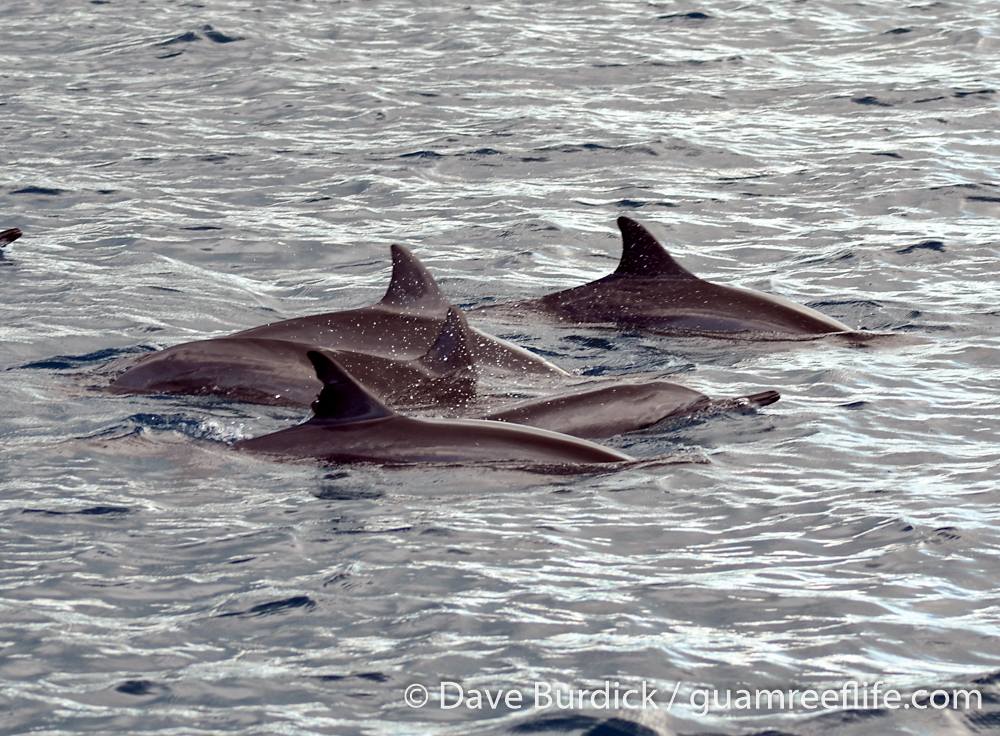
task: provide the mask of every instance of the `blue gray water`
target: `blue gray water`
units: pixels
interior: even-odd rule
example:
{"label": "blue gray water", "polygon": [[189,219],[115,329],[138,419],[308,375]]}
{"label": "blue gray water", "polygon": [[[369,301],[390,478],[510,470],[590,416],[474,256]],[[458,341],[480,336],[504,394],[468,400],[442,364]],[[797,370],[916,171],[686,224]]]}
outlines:
{"label": "blue gray water", "polygon": [[[997,574],[1000,542],[998,278],[1000,23],[995,2],[740,2],[529,1],[484,5],[421,2],[28,0],[0,8],[0,225],[25,231],[0,262],[3,403],[0,407],[0,730],[6,733],[259,734],[756,733],[985,733],[996,727],[1000,638]],[[611,332],[479,324],[585,375],[664,375],[715,397],[778,388],[783,400],[754,414],[671,423],[611,443],[640,456],[679,451],[708,462],[603,475],[554,478],[464,470],[322,469],[235,457],[227,443],[299,422],[302,412],[198,399],[105,396],[110,360],[287,318],[373,303],[388,283],[390,242],[411,246],[455,301],[468,307],[575,286],[612,271],[620,249],[614,219],[624,213],[647,224],[695,274],[804,302],[860,329],[895,333],[897,344],[858,349],[828,343],[754,346]],[[908,699],[920,690],[979,687],[984,709],[697,710],[690,701],[699,688],[838,689],[848,680],[883,681]],[[528,708],[535,682],[591,690],[607,681],[659,689],[660,711]],[[525,708],[440,708],[439,682],[524,692]],[[434,697],[421,709],[405,705],[407,686],[426,685]]]}

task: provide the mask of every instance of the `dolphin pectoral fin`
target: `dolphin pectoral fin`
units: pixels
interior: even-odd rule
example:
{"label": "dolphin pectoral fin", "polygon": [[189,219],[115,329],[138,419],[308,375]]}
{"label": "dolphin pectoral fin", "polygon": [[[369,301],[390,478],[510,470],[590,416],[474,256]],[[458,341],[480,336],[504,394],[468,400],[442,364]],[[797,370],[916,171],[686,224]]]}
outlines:
{"label": "dolphin pectoral fin", "polygon": [[0,232],[0,248],[2,248],[18,239],[22,235],[22,231],[16,227]]}
{"label": "dolphin pectoral fin", "polygon": [[315,368],[317,376],[324,386],[317,399],[311,404],[315,415],[309,422],[336,423],[345,423],[397,416],[396,412],[387,407],[337,363],[330,353],[321,350],[307,351],[307,356]]}
{"label": "dolphin pectoral fin", "polygon": [[614,275],[625,276],[682,280],[700,280],[696,276],[678,264],[657,239],[644,227],[632,219],[623,216],[618,218],[617,223],[622,233],[623,241],[623,250],[621,259]]}
{"label": "dolphin pectoral fin", "polygon": [[437,339],[431,346],[425,355],[419,358],[419,362],[436,374],[445,375],[456,371],[473,367],[474,363],[469,346],[469,327],[463,313],[457,307],[451,306],[449,310],[442,329]]}
{"label": "dolphin pectoral fin", "polygon": [[440,288],[431,274],[421,262],[404,246],[393,244],[391,248],[393,263],[392,277],[387,292],[379,304],[399,310],[414,311],[447,310],[452,304]]}

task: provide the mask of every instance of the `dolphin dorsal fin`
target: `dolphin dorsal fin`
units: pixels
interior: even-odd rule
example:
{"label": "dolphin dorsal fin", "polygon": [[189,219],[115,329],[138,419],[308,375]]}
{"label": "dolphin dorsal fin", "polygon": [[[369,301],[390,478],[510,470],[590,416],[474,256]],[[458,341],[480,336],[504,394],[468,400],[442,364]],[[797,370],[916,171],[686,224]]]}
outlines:
{"label": "dolphin dorsal fin", "polygon": [[21,230],[14,228],[13,228],[0,232],[0,249],[18,239],[22,234]]}
{"label": "dolphin dorsal fin", "polygon": [[391,282],[385,295],[379,304],[407,311],[446,310],[451,304],[425,266],[404,246],[393,244],[391,248],[393,267]]}
{"label": "dolphin dorsal fin", "polygon": [[622,215],[617,222],[623,236],[623,251],[621,260],[615,274],[621,276],[683,280],[698,280],[696,276],[678,264],[653,235],[637,222]]}
{"label": "dolphin dorsal fin", "polygon": [[443,327],[438,337],[426,354],[419,359],[421,363],[435,372],[443,375],[467,368],[471,368],[474,364],[469,345],[469,329],[465,316],[459,308],[451,306],[448,311]]}
{"label": "dolphin dorsal fin", "polygon": [[347,423],[396,416],[396,413],[387,407],[375,396],[348,373],[325,351],[316,350],[307,352],[307,356],[314,366],[317,376],[325,386],[311,406],[315,415],[311,421],[320,421],[324,423]]}

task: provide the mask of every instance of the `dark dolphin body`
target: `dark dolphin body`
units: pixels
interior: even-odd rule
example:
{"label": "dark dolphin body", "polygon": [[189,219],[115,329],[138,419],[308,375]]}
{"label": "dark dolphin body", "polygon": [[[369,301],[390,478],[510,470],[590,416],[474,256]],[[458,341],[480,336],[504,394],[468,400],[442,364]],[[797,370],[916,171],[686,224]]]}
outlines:
{"label": "dark dolphin body", "polygon": [[22,236],[22,231],[16,228],[13,228],[0,232],[0,250]]}
{"label": "dark dolphin body", "polygon": [[[428,411],[525,425],[591,439],[600,439],[647,427],[667,418],[712,409],[719,410],[761,406],[778,399],[776,393],[713,401],[704,395],[665,381],[607,385],[528,403],[483,415],[475,400],[484,398],[478,385],[481,373],[504,379],[542,371],[561,381],[568,374],[520,349],[471,329],[460,309],[450,304],[421,264],[396,245],[392,283],[384,300],[371,307],[282,322],[220,338],[186,343],[148,355],[112,382],[109,391],[118,394],[212,395],[238,401],[272,405],[309,407],[322,386],[307,353],[319,346],[301,341],[309,338],[341,346],[327,351],[359,382],[390,406],[402,411]],[[422,354],[415,354],[424,344],[423,333],[437,328],[436,339]],[[477,346],[487,355],[485,366],[473,356]],[[481,403],[508,401],[495,395]],[[445,308],[445,318],[437,320],[436,311]]]}
{"label": "dark dolphin body", "polygon": [[535,299],[479,308],[472,313],[504,321],[521,322],[541,319],[567,324],[614,324],[622,326],[648,328],[659,331],[714,335],[763,335],[767,333],[795,337],[852,332],[848,326],[810,308],[770,295],[702,280],[679,265],[659,242],[640,224],[626,217],[618,217],[618,224],[623,236],[623,252],[619,266],[613,274],[587,284]]}
{"label": "dark dolphin body", "polygon": [[393,273],[386,295],[379,303],[368,307],[282,321],[237,333],[229,337],[185,343],[145,357],[112,382],[110,391],[120,394],[220,395],[235,400],[266,404],[309,406],[321,386],[305,353],[316,348],[330,349],[356,377],[398,409],[465,403],[473,392],[475,376],[569,375],[566,371],[524,349],[469,327],[459,308],[451,304],[424,266],[402,246],[392,245]]}
{"label": "dark dolphin body", "polygon": [[[351,351],[394,358],[413,359],[426,353],[441,331],[449,309],[453,306],[424,266],[404,246],[392,245],[393,270],[391,282],[384,298],[375,305],[361,308],[287,320],[237,333],[231,337],[275,339],[307,344],[316,347]],[[477,371],[502,374],[538,374],[567,375],[566,371],[518,346],[471,328],[470,352]]]}
{"label": "dark dolphin body", "polygon": [[[369,381],[377,367],[424,359],[445,330],[450,311],[458,311],[464,325],[464,315],[447,298],[424,266],[404,246],[392,245],[393,275],[385,297],[373,306],[287,320],[246,330],[224,338],[188,343],[145,357],[113,382],[111,389],[117,393],[221,394],[237,398],[224,384],[218,392],[205,387],[213,372],[222,364],[234,385],[244,364],[249,369],[251,383],[264,373],[277,371],[282,360],[294,363],[290,376],[304,377],[310,388],[289,402],[286,391],[275,390],[282,397],[276,401],[267,400],[272,387],[280,390],[284,382],[262,384],[264,391],[248,391],[241,400],[272,404],[299,404],[308,406],[319,387],[305,353],[314,348],[331,349],[343,354],[345,363],[374,389],[377,383]],[[465,325],[470,360],[477,373],[497,376],[533,374],[567,376],[567,372],[542,358],[518,346]],[[401,384],[405,376],[387,377],[377,387]],[[368,356],[372,369],[365,370],[363,356]],[[158,386],[170,388],[162,392]]]}
{"label": "dark dolphin body", "polygon": [[510,422],[559,432],[587,439],[603,439],[648,427],[669,418],[705,412],[718,412],[758,408],[775,402],[781,397],[776,391],[770,391],[742,397],[714,400],[696,391],[665,381],[651,381],[644,383],[618,384],[528,403],[513,408],[482,415],[482,419]]}
{"label": "dark dolphin body", "polygon": [[629,456],[587,441],[548,431],[496,422],[456,419],[420,419],[401,416],[387,407],[338,365],[332,355],[321,351],[311,351],[307,354],[324,386],[313,407],[315,416],[303,424],[271,434],[236,443],[233,449],[286,458],[318,460],[327,463],[369,462],[390,464],[512,462],[534,465],[595,466],[633,461]]}
{"label": "dark dolphin body", "polygon": [[[572,393],[533,401],[483,415],[476,413],[477,375],[469,350],[472,333],[458,307],[450,308],[439,338],[421,358],[406,360],[344,350],[328,351],[345,370],[387,404],[401,410],[426,410],[535,427],[589,439],[603,439],[650,426],[668,418],[707,411],[721,411],[761,407],[779,399],[777,392],[714,401],[700,393],[663,380],[614,384],[577,389]],[[311,346],[288,341],[243,337],[230,337],[186,343],[152,354],[117,379],[109,389],[115,394],[216,395],[232,400],[262,404],[308,407],[323,387],[308,356]]]}
{"label": "dark dolphin body", "polygon": [[[273,405],[309,407],[323,386],[307,356],[313,346],[289,341],[251,337],[231,337],[185,343],[150,355],[114,381],[109,391],[119,394],[216,395],[237,401]],[[424,355],[412,360],[346,350],[333,351],[339,363],[388,403],[401,408],[435,405],[459,406],[474,398],[476,377],[466,338],[469,329],[460,311],[453,307],[449,311],[436,341]]]}

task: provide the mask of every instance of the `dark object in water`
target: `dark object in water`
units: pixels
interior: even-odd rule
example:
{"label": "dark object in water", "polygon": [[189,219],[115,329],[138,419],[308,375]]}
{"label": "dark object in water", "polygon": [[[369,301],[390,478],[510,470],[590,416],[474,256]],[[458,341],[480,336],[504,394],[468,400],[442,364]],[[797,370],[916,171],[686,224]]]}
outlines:
{"label": "dark object in water", "polygon": [[386,406],[338,365],[332,354],[321,351],[311,351],[307,354],[324,386],[313,406],[314,416],[303,424],[271,434],[236,443],[233,449],[293,459],[314,459],[327,463],[367,462],[389,464],[511,462],[533,465],[577,465],[590,466],[633,461],[629,456],[588,441],[549,431],[499,422],[461,419],[423,419],[402,416]]}
{"label": "dark object in water", "polygon": [[[306,354],[316,346],[298,342],[252,337],[228,337],[181,344],[149,355],[114,381],[108,390],[117,394],[216,395],[232,400],[260,404],[309,407],[323,386]],[[468,402],[475,394],[476,375],[465,337],[468,329],[464,317],[457,308],[450,308],[437,339],[423,355],[413,359],[397,358],[345,349],[331,351],[338,361],[362,383],[388,403],[401,408],[432,405],[458,406]]]}
{"label": "dark object in water", "polygon": [[690,334],[727,335],[739,333],[762,336],[775,335],[804,336],[852,332],[848,326],[815,310],[771,295],[705,281],[683,268],[643,226],[627,217],[618,217],[618,224],[623,236],[623,253],[618,267],[613,274],[584,285],[534,299],[479,308],[470,313],[513,322],[528,322],[541,319],[559,324],[608,324]]}
{"label": "dark object in water", "polygon": [[593,440],[603,439],[648,427],[670,418],[706,412],[720,412],[759,408],[778,401],[780,395],[774,390],[741,397],[713,400],[701,393],[667,381],[650,381],[643,383],[623,383],[532,402],[509,409],[492,412],[480,418],[484,419],[509,422],[546,429]]}
{"label": "dark object in water", "polygon": [[17,228],[12,228],[7,230],[0,232],[0,250],[22,236],[22,231]]}

